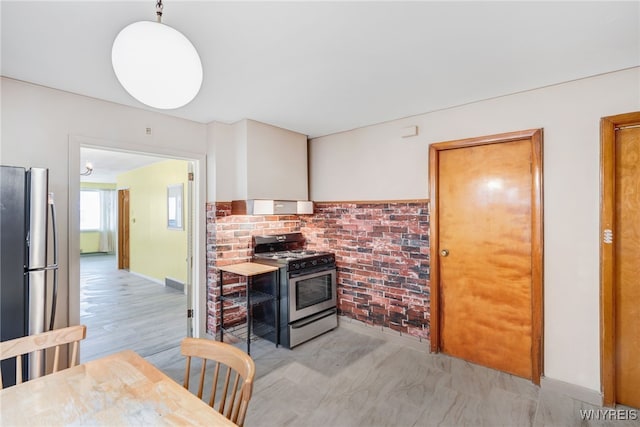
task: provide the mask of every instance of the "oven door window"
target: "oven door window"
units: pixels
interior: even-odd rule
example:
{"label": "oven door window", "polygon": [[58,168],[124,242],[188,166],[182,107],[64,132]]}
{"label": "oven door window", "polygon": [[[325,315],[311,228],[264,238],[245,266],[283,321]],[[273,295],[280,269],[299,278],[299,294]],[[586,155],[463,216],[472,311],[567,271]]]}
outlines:
{"label": "oven door window", "polygon": [[329,301],[333,298],[332,291],[332,279],[331,274],[326,274],[321,276],[297,281],[295,290],[296,294],[296,310],[301,310],[324,302]]}
{"label": "oven door window", "polygon": [[336,303],[336,276],[335,269],[307,275],[303,275],[290,279],[290,320],[296,320],[316,313],[325,309],[335,307]]}

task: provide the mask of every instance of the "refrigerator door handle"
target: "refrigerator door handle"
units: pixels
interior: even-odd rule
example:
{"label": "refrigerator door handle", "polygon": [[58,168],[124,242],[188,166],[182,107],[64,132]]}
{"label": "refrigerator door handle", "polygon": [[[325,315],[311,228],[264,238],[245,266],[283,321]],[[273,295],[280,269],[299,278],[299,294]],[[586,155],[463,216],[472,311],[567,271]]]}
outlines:
{"label": "refrigerator door handle", "polygon": [[32,168],[28,171],[27,180],[27,184],[29,193],[28,200],[28,230],[27,239],[28,249],[27,270],[39,270],[47,267],[47,214],[48,192],[48,170],[40,168]]}
{"label": "refrigerator door handle", "polygon": [[54,328],[55,315],[56,311],[58,288],[58,248],[57,229],[55,203],[53,197],[53,193],[49,193],[48,202],[50,207],[52,231],[53,255],[53,264],[48,266],[47,269],[53,269],[53,288],[51,308],[51,315],[50,319],[49,330],[53,330]]}
{"label": "refrigerator door handle", "polygon": [[57,268],[53,270],[53,292],[51,310],[51,317],[50,319],[49,330],[53,330],[54,329],[54,325],[56,308],[57,299],[58,285],[58,270]]}

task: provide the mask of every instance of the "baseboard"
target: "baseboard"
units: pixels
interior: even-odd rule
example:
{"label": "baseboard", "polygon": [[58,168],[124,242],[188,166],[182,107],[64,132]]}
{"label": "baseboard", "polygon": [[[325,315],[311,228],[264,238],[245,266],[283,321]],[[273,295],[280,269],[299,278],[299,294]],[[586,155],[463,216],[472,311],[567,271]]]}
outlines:
{"label": "baseboard", "polygon": [[165,285],[162,280],[157,279],[140,273],[134,272],[129,270],[129,273],[135,276],[137,276],[145,279],[163,286]]}
{"label": "baseboard", "polygon": [[542,389],[551,390],[568,396],[574,399],[594,405],[599,406],[603,406],[603,398],[601,393],[595,390],[589,389],[585,387],[542,376],[540,385]]}
{"label": "baseboard", "polygon": [[363,333],[378,338],[382,338],[386,340],[390,340],[413,348],[420,351],[429,352],[430,350],[430,344],[428,340],[422,338],[404,334],[386,327],[380,326],[373,326],[346,316],[338,316],[338,327],[348,329],[359,333]]}
{"label": "baseboard", "polygon": [[185,287],[184,283],[177,280],[169,277],[165,277],[165,283],[164,283],[166,287],[170,287],[179,291],[184,292]]}

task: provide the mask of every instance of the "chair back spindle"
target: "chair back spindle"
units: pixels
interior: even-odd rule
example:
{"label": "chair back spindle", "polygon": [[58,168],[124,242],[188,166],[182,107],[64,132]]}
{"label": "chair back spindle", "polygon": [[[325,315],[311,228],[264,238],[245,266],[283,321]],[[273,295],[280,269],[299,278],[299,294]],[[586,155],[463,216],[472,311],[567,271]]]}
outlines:
{"label": "chair back spindle", "polygon": [[[57,372],[60,368],[60,347],[67,344],[72,344],[72,355],[69,363],[69,367],[77,366],[78,358],[79,341],[83,340],[86,336],[86,326],[82,325],[68,327],[57,329],[39,334],[22,337],[2,342],[0,342],[0,360],[16,358],[16,384],[20,384],[23,382],[22,371],[23,356],[37,351],[41,351],[50,348],[55,348],[54,355],[53,368],[52,372]],[[2,381],[2,376],[0,371],[0,390],[3,386]]]}
{"label": "chair back spindle", "polygon": [[185,388],[189,389],[192,361],[193,357],[201,359],[201,366],[198,383],[197,396],[204,400],[203,396],[208,372],[211,379],[208,404],[240,427],[243,425],[248,405],[252,392],[253,380],[255,376],[255,364],[248,354],[228,344],[207,339],[185,338],[181,344],[181,352],[186,358],[185,378],[183,384]]}

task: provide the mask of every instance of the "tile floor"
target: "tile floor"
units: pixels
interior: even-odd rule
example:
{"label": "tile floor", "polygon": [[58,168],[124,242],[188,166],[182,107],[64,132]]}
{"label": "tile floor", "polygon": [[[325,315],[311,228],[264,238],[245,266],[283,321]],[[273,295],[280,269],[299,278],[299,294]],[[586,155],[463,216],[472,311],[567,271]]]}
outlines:
{"label": "tile floor", "polygon": [[[425,344],[418,344],[406,338],[394,337],[369,327],[351,323],[343,318],[339,328],[291,350],[276,347],[271,343],[259,340],[252,344],[252,353],[257,369],[254,391],[247,416],[246,426],[332,426],[336,427],[363,426],[587,426],[640,426],[640,421],[589,421],[581,419],[581,411],[597,411],[603,408],[587,404],[555,392],[541,389],[526,380],[440,354],[428,354]],[[167,352],[146,358],[177,381],[182,382],[184,363],[176,353]],[[633,413],[640,417],[640,411]]]}
{"label": "tile floor", "polygon": [[[247,415],[246,427],[308,426],[312,427],[391,426],[640,426],[640,420],[614,421],[582,420],[581,411],[593,411],[596,416],[603,409],[536,386],[526,380],[439,354],[428,354],[426,343],[394,335],[341,318],[337,329],[290,350],[276,347],[271,343],[260,340],[252,343],[252,353],[257,369],[254,391]],[[179,355],[178,338],[166,336],[165,344],[144,357],[181,384],[184,370],[184,359]],[[127,345],[135,349],[136,337],[119,338],[118,346]],[[100,317],[117,316],[118,304],[100,312]],[[92,342],[88,340],[82,344],[83,351],[91,351]],[[93,293],[92,304],[100,305],[99,293]],[[132,287],[120,286],[131,297]],[[623,413],[634,415],[640,419],[640,411]],[[107,342],[103,339],[95,345],[104,346]],[[120,279],[126,283],[126,279],[120,271]],[[104,275],[117,273],[104,271]],[[622,412],[630,409],[618,407]],[[181,302],[177,295],[176,304]]]}

